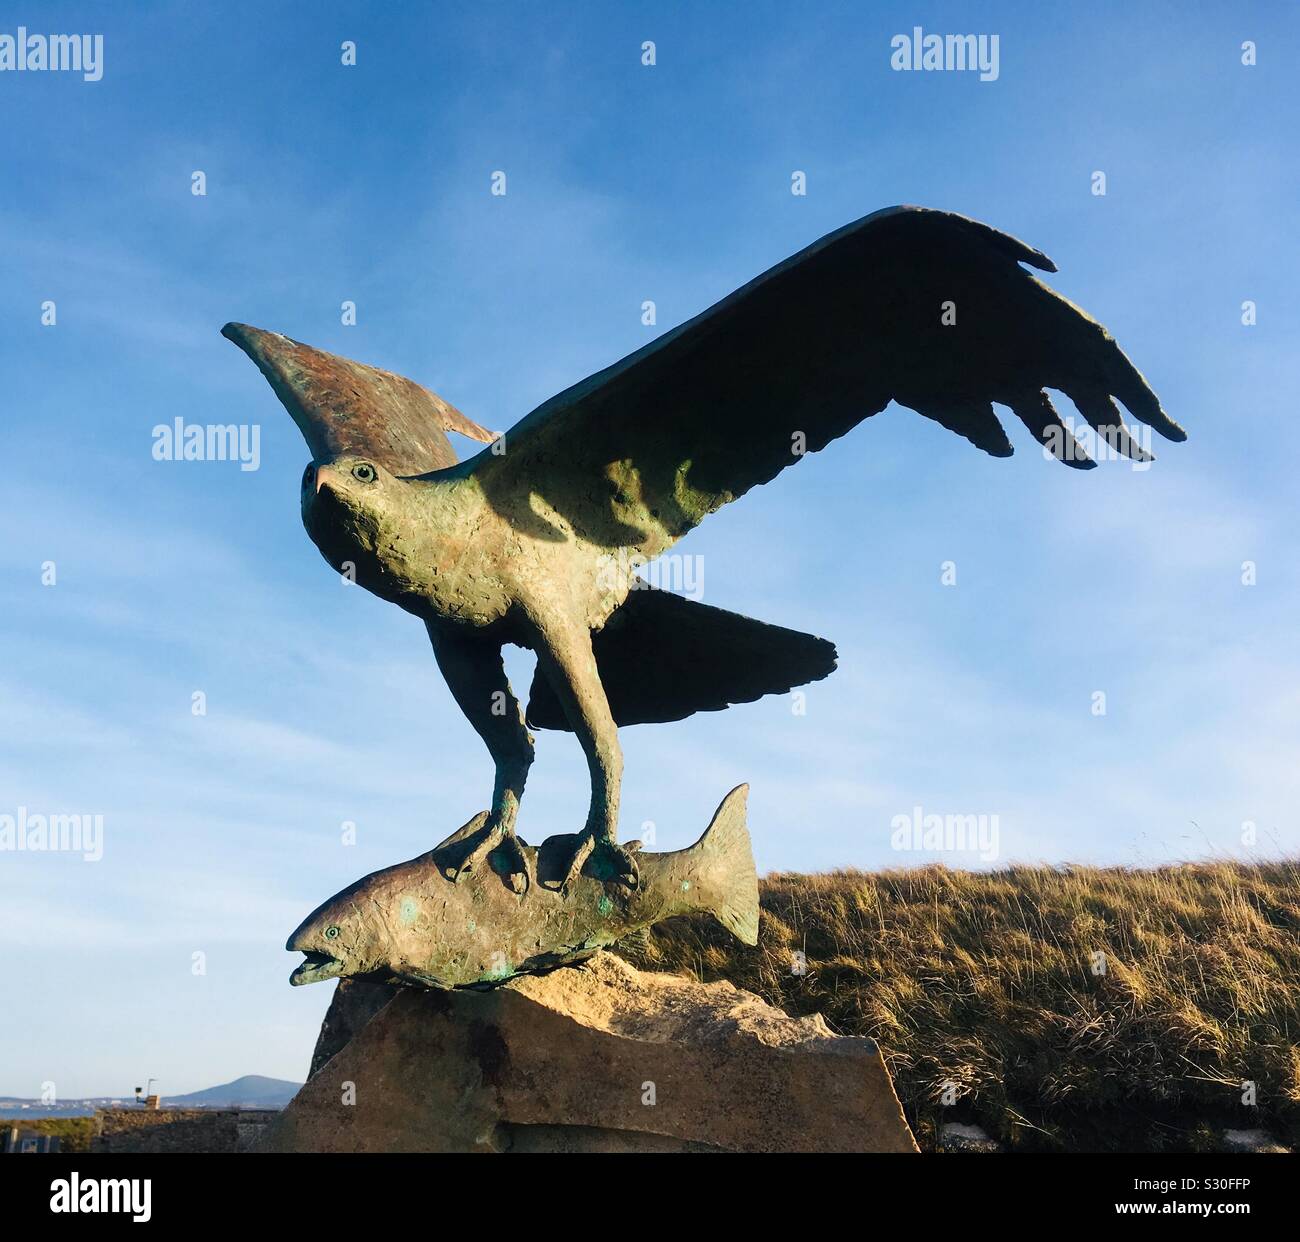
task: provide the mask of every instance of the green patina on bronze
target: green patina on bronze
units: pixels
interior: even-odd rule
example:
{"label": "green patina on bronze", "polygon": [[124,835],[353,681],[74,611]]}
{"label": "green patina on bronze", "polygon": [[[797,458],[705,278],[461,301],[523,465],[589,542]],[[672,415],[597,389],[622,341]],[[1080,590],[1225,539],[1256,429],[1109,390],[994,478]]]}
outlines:
{"label": "green patina on bronze", "polygon": [[[231,323],[222,332],[253,358],[303,433],[314,458],[301,480],[305,529],[333,568],[423,620],[452,695],[494,758],[495,782],[490,811],[439,858],[453,880],[472,876],[487,906],[472,933],[505,937],[503,899],[540,885],[571,894],[579,881],[635,892],[639,855],[617,843],[622,764],[619,726],[676,720],[785,691],[829,675],[837,660],[831,642],[645,587],[635,574],[709,515],[897,401],[1000,458],[1013,450],[992,404],[1009,407],[1049,456],[1078,469],[1095,464],[1052,407],[1048,387],[1066,393],[1106,449],[1144,463],[1152,456],[1131,432],[1115,400],[1126,405],[1135,431],[1186,438],[1106,329],[1024,269],[1056,270],[1043,253],[963,216],[904,206],[876,213],[832,233],[632,355],[548,400],[498,438],[412,380],[319,351],[275,333]],[[559,838],[569,856],[539,876],[539,852],[523,848],[514,829],[534,749],[529,726],[573,730],[588,761],[592,795],[582,832]],[[525,715],[506,677],[500,652],[507,643],[534,650],[538,664]],[[457,464],[447,430],[491,445]]]}
{"label": "green patina on bronze", "polygon": [[[289,938],[286,949],[307,955],[290,979],[296,985],[349,975],[376,975],[434,988],[491,987],[522,973],[535,973],[582,959],[667,917],[698,912],[709,913],[747,945],[758,942],[758,885],[745,818],[746,786],[740,786],[724,799],[707,831],[693,847],[670,853],[639,854],[640,883],[635,887],[582,874],[561,893],[541,883],[518,895],[485,872],[469,873],[461,883],[447,877],[460,852],[484,823],[482,814],[428,854],[364,877],[314,911]],[[523,845],[531,872],[543,878],[565,874],[573,840],[556,837],[535,848]]]}

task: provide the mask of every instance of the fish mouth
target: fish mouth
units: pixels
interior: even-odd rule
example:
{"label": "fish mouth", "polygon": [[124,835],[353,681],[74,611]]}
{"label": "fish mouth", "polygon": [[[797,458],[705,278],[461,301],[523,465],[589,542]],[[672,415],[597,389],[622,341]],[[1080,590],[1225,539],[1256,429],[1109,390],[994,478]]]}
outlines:
{"label": "fish mouth", "polygon": [[289,980],[292,986],[300,986],[338,976],[344,970],[344,963],[330,954],[320,951],[304,951],[305,961],[292,972]]}

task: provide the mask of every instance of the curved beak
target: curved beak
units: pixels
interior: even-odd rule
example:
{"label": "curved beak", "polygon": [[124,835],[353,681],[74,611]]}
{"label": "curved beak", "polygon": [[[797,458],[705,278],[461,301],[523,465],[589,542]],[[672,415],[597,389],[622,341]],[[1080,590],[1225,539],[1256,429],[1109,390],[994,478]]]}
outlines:
{"label": "curved beak", "polygon": [[329,465],[316,466],[311,475],[304,480],[304,491],[316,496],[322,489],[336,485],[340,480],[340,474]]}

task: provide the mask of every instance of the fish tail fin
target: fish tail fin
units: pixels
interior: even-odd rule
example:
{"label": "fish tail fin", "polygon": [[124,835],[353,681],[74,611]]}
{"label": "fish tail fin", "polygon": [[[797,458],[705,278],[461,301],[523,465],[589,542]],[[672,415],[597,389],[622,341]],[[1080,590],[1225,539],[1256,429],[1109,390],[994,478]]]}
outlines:
{"label": "fish tail fin", "polygon": [[709,913],[745,945],[757,945],[759,905],[757,876],[746,818],[748,784],[741,784],[725,796],[703,836],[684,853],[689,859],[696,884],[695,907]]}

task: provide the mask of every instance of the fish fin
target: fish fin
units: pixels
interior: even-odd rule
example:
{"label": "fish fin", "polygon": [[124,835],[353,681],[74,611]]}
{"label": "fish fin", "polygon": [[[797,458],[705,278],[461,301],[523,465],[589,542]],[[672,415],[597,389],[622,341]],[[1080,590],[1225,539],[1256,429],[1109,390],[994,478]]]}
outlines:
{"label": "fish fin", "polygon": [[692,860],[699,873],[699,899],[701,907],[713,915],[719,923],[746,945],[755,946],[758,941],[759,900],[757,876],[746,818],[748,784],[742,784],[728,793],[719,806],[707,830],[689,852],[697,857]]}
{"label": "fish fin", "polygon": [[617,943],[618,949],[628,956],[640,958],[645,956],[650,950],[652,940],[649,928],[641,928],[622,937]]}

